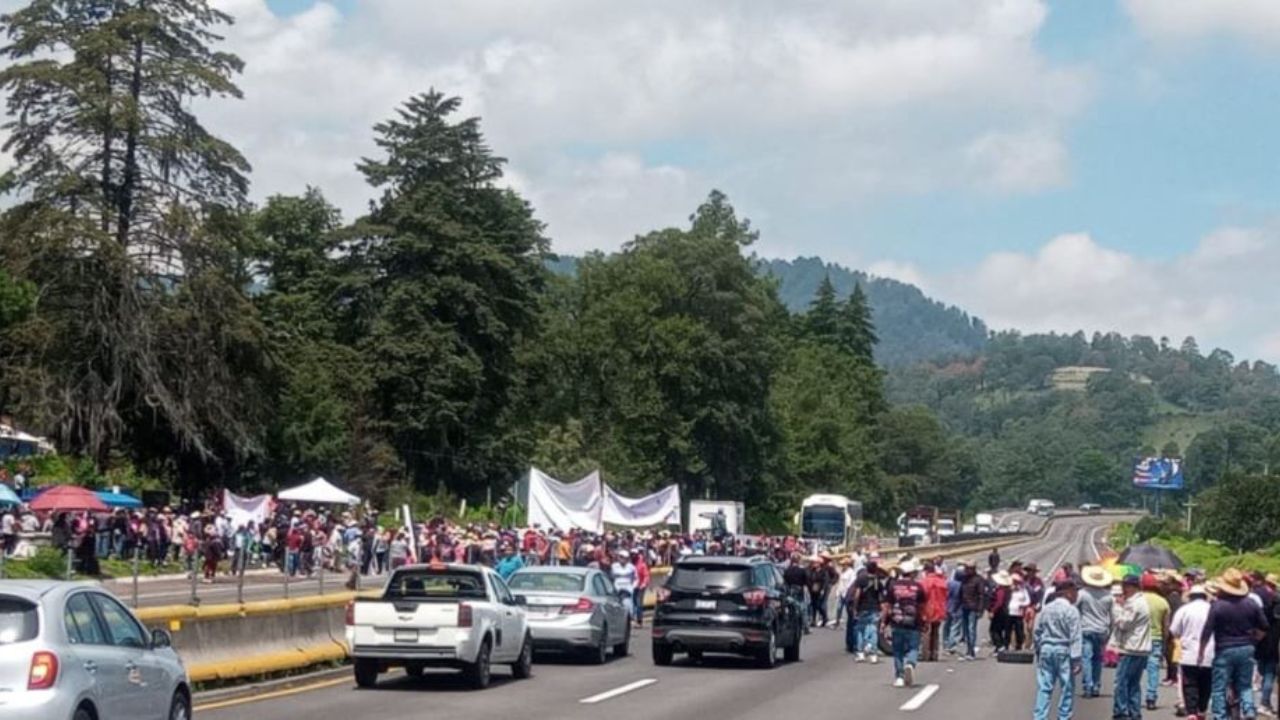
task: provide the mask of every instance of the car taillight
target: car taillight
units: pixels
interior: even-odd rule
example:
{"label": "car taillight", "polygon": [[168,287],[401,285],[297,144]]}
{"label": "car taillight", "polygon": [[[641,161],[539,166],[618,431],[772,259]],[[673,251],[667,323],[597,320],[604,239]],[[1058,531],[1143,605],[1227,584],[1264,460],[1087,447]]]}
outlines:
{"label": "car taillight", "polygon": [[744,601],[748,607],[763,607],[767,601],[767,594],[765,590],[761,589],[748,590],[743,593]]}
{"label": "car taillight", "polygon": [[591,613],[595,607],[593,602],[589,599],[584,597],[579,599],[577,603],[573,605],[566,605],[561,608],[561,614],[565,615],[572,614],[576,614]]}
{"label": "car taillight", "polygon": [[471,605],[462,602],[458,607],[458,614],[457,627],[468,628],[473,627],[473,611]]}
{"label": "car taillight", "polygon": [[55,684],[58,673],[58,658],[54,653],[42,651],[34,654],[32,660],[29,675],[28,690],[38,690],[49,689]]}
{"label": "car taillight", "polygon": [[355,626],[355,603],[353,599],[346,605],[344,622],[346,626]]}
{"label": "car taillight", "polygon": [[668,588],[659,586],[661,587],[656,588],[655,593],[656,601],[659,603],[667,602],[670,598],[671,592]]}

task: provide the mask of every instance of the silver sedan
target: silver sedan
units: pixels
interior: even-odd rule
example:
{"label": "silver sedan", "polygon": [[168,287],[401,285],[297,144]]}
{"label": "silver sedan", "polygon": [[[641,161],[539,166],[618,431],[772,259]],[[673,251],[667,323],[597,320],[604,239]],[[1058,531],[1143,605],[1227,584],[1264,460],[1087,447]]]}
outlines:
{"label": "silver sedan", "polygon": [[128,608],[110,594],[92,585],[52,581],[0,580],[0,718],[7,720],[116,720],[188,720],[191,716],[191,692],[186,670],[172,647],[170,635],[164,630],[148,631]]}
{"label": "silver sedan", "polygon": [[600,570],[565,566],[540,566],[520,569],[507,581],[511,592],[527,601],[527,619],[536,650],[581,653],[593,664],[604,664],[611,650],[616,658],[629,653],[631,619],[628,605],[620,597],[609,577]]}

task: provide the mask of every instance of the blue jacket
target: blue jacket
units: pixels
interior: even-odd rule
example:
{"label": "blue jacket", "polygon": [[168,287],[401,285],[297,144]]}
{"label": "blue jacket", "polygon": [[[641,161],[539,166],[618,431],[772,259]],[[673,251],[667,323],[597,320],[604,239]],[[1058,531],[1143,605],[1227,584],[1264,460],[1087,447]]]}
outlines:
{"label": "blue jacket", "polygon": [[509,579],[516,572],[524,567],[524,562],[519,554],[511,554],[513,555],[501,558],[496,565],[495,570],[504,581]]}
{"label": "blue jacket", "polygon": [[957,570],[947,584],[947,611],[949,615],[957,615],[961,613],[963,607],[961,595],[962,582],[961,581],[961,572]]}

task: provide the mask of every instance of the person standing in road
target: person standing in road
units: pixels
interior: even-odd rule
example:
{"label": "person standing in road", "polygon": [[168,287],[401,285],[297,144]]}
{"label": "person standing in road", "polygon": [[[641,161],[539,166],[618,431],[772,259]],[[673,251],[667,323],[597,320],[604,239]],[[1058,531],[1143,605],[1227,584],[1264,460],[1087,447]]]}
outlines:
{"label": "person standing in road", "polygon": [[610,566],[610,573],[617,593],[625,595],[624,603],[628,606],[629,614],[634,614],[633,600],[636,592],[638,577],[637,569],[631,560],[629,551],[624,549],[617,552],[616,558]]}
{"label": "person standing in road", "polygon": [[1053,599],[1047,604],[1034,627],[1033,638],[1036,660],[1037,693],[1033,713],[1034,720],[1048,720],[1054,686],[1060,689],[1057,719],[1071,720],[1074,703],[1074,675],[1081,671],[1082,649],[1082,629],[1081,616],[1076,606],[1077,588],[1074,580],[1067,578],[1055,582]]}
{"label": "person standing in road", "polygon": [[637,549],[633,554],[633,561],[636,571],[636,587],[633,597],[634,616],[637,627],[643,627],[644,598],[651,581],[651,575],[647,560],[643,549]]}
{"label": "person standing in road", "polygon": [[849,613],[848,620],[845,625],[846,629],[845,643],[847,652],[854,653],[856,644],[853,637],[853,616],[847,602],[851,588],[857,577],[857,572],[853,566],[853,560],[849,557],[844,557],[839,562],[840,571],[837,579],[836,590],[837,606],[834,627],[839,630],[844,614]]}
{"label": "person standing in road", "polygon": [[914,560],[906,560],[898,566],[899,577],[890,584],[885,600],[883,610],[885,621],[891,628],[895,678],[894,687],[910,687],[914,685],[915,672],[919,656],[920,643],[921,613],[927,601],[925,590],[916,579],[918,568]]}
{"label": "person standing in road", "polygon": [[805,616],[803,622],[805,634],[809,634],[810,617],[809,616],[810,606],[806,599],[806,594],[809,582],[809,573],[802,563],[802,556],[797,552],[793,552],[790,557],[790,563],[783,573],[787,592],[799,603],[804,610]]}
{"label": "person standing in road", "polygon": [[1164,649],[1169,630],[1169,624],[1171,613],[1169,604],[1159,592],[1159,583],[1157,578],[1152,572],[1146,572],[1141,577],[1141,585],[1150,613],[1152,650],[1147,659],[1146,674],[1146,709],[1155,710],[1161,681],[1160,664],[1164,656]]}
{"label": "person standing in road", "polygon": [[[810,628],[817,627],[826,627],[829,622],[827,607],[828,594],[834,581],[834,571],[829,562],[829,554],[825,557],[816,558],[811,562],[808,578],[808,584],[810,603]],[[819,616],[821,621],[819,625]]]}
{"label": "person standing in road", "polygon": [[1242,573],[1235,569],[1228,569],[1216,583],[1219,590],[1218,600],[1211,605],[1201,636],[1201,643],[1197,655],[1197,665],[1203,664],[1209,640],[1213,640],[1214,656],[1212,664],[1212,704],[1216,720],[1228,720],[1227,692],[1230,687],[1234,692],[1243,718],[1256,718],[1252,684],[1255,666],[1254,646],[1267,632],[1268,624],[1260,606],[1249,598],[1250,588]]}
{"label": "person standing in road", "polygon": [[983,613],[985,604],[985,590],[986,580],[978,574],[974,562],[966,562],[962,565],[964,573],[960,591],[962,612],[961,623],[966,652],[963,660],[977,660],[978,623]]}
{"label": "person standing in road", "polygon": [[[514,573],[525,566],[523,559],[516,551],[515,546],[509,543],[504,543],[501,547],[502,557],[496,564],[495,570],[504,581],[509,580]],[[618,582],[616,574],[613,581]],[[631,567],[632,572],[634,575],[634,567]]]}
{"label": "person standing in road", "polygon": [[1212,685],[1212,667],[1214,650],[1212,638],[1208,641],[1205,651],[1201,653],[1201,638],[1210,610],[1207,589],[1202,585],[1195,585],[1190,589],[1188,602],[1184,604],[1176,611],[1170,624],[1171,637],[1177,639],[1181,648],[1181,687],[1185,711],[1189,720],[1204,720],[1208,711]]}
{"label": "person standing in road", "polygon": [[1277,676],[1277,666],[1280,659],[1280,620],[1276,617],[1278,602],[1275,574],[1264,576],[1259,573],[1254,576],[1254,595],[1259,598],[1268,626],[1267,634],[1257,644],[1255,650],[1255,658],[1261,682],[1257,706],[1260,714],[1274,717],[1276,713],[1272,698]]}
{"label": "person standing in road", "polygon": [[947,583],[947,613],[943,627],[944,647],[949,654],[954,655],[957,647],[963,640],[962,618],[963,612],[961,593],[964,576],[964,566],[961,564],[956,567]]}
{"label": "person standing in road", "polygon": [[1152,647],[1150,609],[1141,591],[1141,577],[1136,574],[1130,574],[1123,579],[1121,601],[1114,605],[1113,633],[1120,657],[1116,672],[1113,712],[1113,718],[1140,719],[1142,710],[1141,682]]}
{"label": "person standing in road", "polygon": [[993,548],[988,556],[988,561],[989,571],[993,573],[999,570],[1001,558],[998,548]]}
{"label": "person standing in road", "polygon": [[1099,566],[1085,566],[1081,571],[1081,578],[1085,587],[1077,594],[1077,607],[1080,612],[1082,629],[1082,696],[1088,698],[1100,697],[1102,686],[1103,657],[1110,632],[1114,603],[1111,593],[1113,578],[1106,568]]}
{"label": "person standing in road", "polygon": [[879,629],[881,625],[881,605],[886,595],[886,579],[879,567],[879,554],[873,553],[868,556],[866,567],[858,574],[853,587],[850,602],[855,618],[856,660],[860,663],[869,659],[872,664],[879,663]]}
{"label": "person standing in road", "polygon": [[925,562],[924,573],[921,584],[925,591],[926,599],[922,613],[922,660],[926,662],[938,662],[941,643],[942,622],[947,614],[948,591],[947,582],[934,562]]}

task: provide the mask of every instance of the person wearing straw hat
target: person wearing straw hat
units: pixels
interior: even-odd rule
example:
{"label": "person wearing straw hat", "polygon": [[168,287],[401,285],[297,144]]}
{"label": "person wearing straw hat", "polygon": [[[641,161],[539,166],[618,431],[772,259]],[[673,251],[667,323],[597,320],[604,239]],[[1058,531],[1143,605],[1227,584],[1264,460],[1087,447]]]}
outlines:
{"label": "person wearing straw hat", "polygon": [[1115,605],[1112,624],[1114,637],[1120,657],[1116,672],[1113,706],[1113,718],[1127,718],[1138,720],[1142,712],[1141,682],[1152,647],[1150,609],[1142,592],[1140,575],[1130,574],[1123,578],[1121,601]]}
{"label": "person wearing straw hat", "polygon": [[892,646],[894,658],[895,687],[913,687],[915,671],[919,656],[922,613],[927,600],[925,589],[915,578],[919,568],[914,560],[906,560],[898,565],[898,578],[891,583],[885,603],[883,616],[892,629]]}
{"label": "person wearing straw hat", "polygon": [[1082,695],[1087,698],[1098,698],[1101,694],[1104,653],[1110,633],[1114,602],[1111,592],[1113,581],[1111,573],[1104,567],[1096,565],[1082,567],[1080,574],[1084,588],[1078,592],[1077,607],[1081,615],[1082,637]]}
{"label": "person wearing straw hat", "polygon": [[1072,717],[1074,702],[1074,686],[1073,675],[1081,671],[1082,643],[1082,630],[1080,613],[1076,607],[1077,584],[1069,576],[1054,583],[1055,593],[1040,615],[1033,631],[1033,644],[1036,654],[1036,669],[1037,691],[1033,714],[1034,720],[1048,720],[1054,686],[1060,687],[1058,714],[1059,720],[1068,720]]}
{"label": "person wearing straw hat", "polygon": [[1195,585],[1189,591],[1188,600],[1175,612],[1170,625],[1170,634],[1178,640],[1181,650],[1180,678],[1183,704],[1189,720],[1203,720],[1208,710],[1212,684],[1212,664],[1214,653],[1213,643],[1211,638],[1202,656],[1200,652],[1202,632],[1210,611],[1209,594],[1204,585]]}
{"label": "person wearing straw hat", "polygon": [[1212,663],[1212,701],[1215,717],[1221,720],[1228,719],[1227,691],[1230,686],[1239,703],[1241,717],[1256,718],[1252,684],[1255,663],[1254,659],[1255,643],[1264,637],[1269,627],[1261,607],[1249,598],[1250,590],[1248,582],[1240,571],[1233,568],[1226,571],[1216,582],[1219,592],[1218,601],[1212,604],[1201,634],[1201,644],[1197,654],[1197,664],[1203,664],[1208,642],[1212,638],[1215,653]]}

